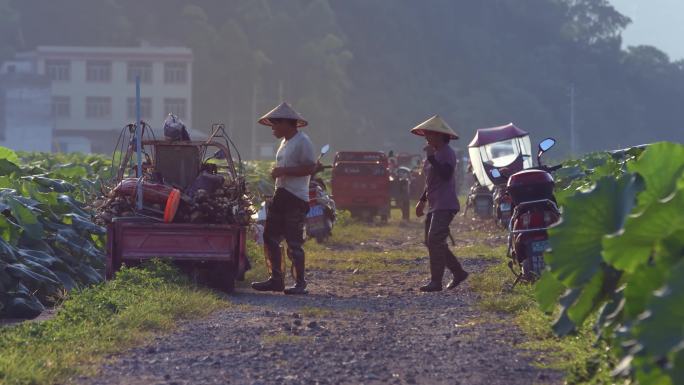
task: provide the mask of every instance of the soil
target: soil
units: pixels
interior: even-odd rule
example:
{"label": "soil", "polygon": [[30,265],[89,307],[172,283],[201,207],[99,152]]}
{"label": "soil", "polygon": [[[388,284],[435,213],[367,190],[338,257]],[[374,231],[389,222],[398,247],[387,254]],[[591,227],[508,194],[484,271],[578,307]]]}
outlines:
{"label": "soil", "polygon": [[[157,337],[147,345],[109,358],[96,377],[76,379],[76,383],[93,385],[126,384],[470,384],[504,385],[527,384],[562,384],[562,374],[533,366],[536,353],[518,347],[526,339],[504,316],[483,312],[477,305],[478,298],[466,281],[456,289],[437,293],[422,293],[417,289],[427,277],[427,256],[417,256],[400,272],[389,272],[362,283],[354,283],[353,272],[313,270],[307,272],[310,294],[306,296],[288,296],[278,293],[259,293],[241,287],[228,299],[234,305],[205,319],[184,323],[175,333]],[[373,242],[373,247],[391,249],[417,245],[421,240],[420,226],[416,223],[407,226],[408,241],[380,240]],[[459,219],[452,229],[457,243],[472,243],[467,239],[459,239],[458,234],[463,231],[484,230],[468,220]],[[463,260],[464,267],[474,277],[492,263],[475,257]],[[498,231],[492,231],[484,242],[494,247],[503,244],[504,239]]]}

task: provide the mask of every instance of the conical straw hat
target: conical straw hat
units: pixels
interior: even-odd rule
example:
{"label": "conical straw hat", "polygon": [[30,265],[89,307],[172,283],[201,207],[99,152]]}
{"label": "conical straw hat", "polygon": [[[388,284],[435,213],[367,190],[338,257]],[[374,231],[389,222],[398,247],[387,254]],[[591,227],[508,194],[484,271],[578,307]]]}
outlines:
{"label": "conical straw hat", "polygon": [[429,131],[449,135],[453,139],[458,139],[459,137],[453,129],[438,115],[435,115],[411,129],[410,132],[416,135],[423,136],[425,135],[425,131]]}
{"label": "conical straw hat", "polygon": [[284,102],[279,105],[261,117],[257,122],[261,124],[267,126],[272,126],[270,119],[289,119],[297,121],[297,127],[304,127],[308,125],[308,122],[286,102]]}

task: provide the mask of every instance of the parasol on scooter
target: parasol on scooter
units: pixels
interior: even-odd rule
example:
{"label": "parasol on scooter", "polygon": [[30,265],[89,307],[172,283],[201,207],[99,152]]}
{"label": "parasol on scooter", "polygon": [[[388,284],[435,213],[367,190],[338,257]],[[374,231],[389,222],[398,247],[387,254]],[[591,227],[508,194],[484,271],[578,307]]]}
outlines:
{"label": "parasol on scooter", "polygon": [[466,208],[472,207],[477,217],[489,217],[494,214],[498,223],[507,224],[510,217],[511,204],[509,200],[503,193],[506,181],[501,182],[491,178],[491,170],[497,168],[503,175],[508,176],[525,169],[533,167],[533,162],[531,154],[531,142],[527,132],[517,127],[512,123],[503,126],[488,128],[478,129],[473,139],[468,146],[471,170],[475,178],[475,182],[470,191]]}

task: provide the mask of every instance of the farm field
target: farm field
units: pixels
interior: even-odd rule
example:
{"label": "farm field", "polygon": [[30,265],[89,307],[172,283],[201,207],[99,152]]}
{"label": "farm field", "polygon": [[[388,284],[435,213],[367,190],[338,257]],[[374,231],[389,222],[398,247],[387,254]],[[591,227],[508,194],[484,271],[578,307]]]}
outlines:
{"label": "farm field", "polygon": [[[343,212],[331,238],[325,243],[306,242],[308,278],[311,295],[298,297],[253,292],[247,283],[266,277],[262,250],[250,242],[249,255],[253,268],[233,295],[226,295],[200,288],[161,261],[143,269],[127,269],[116,280],[102,283],[102,231],[87,218],[107,161],[100,158],[48,158],[30,154],[5,162],[3,197],[6,202],[2,238],[8,246],[2,258],[3,304],[24,303],[26,309],[48,308],[39,320],[20,323],[3,321],[0,331],[0,384],[77,383],[81,384],[316,383],[609,384],[613,383],[678,384],[681,377],[681,286],[676,278],[681,267],[681,223],[673,213],[680,212],[683,146],[660,142],[647,148],[595,154],[565,163],[556,176],[558,202],[563,208],[564,221],[550,232],[552,251],[545,256],[548,268],[537,284],[511,286],[513,278],[506,265],[506,232],[491,224],[458,215],[452,224],[453,249],[471,275],[457,290],[428,294],[417,291],[429,275],[421,221],[400,222],[398,210],[386,226],[356,222]],[[63,235],[74,234],[85,240],[68,247]],[[74,272],[67,275],[54,273],[65,266]],[[91,280],[76,280],[92,269]],[[41,235],[46,243],[34,242]],[[66,287],[70,276],[75,285]]]}

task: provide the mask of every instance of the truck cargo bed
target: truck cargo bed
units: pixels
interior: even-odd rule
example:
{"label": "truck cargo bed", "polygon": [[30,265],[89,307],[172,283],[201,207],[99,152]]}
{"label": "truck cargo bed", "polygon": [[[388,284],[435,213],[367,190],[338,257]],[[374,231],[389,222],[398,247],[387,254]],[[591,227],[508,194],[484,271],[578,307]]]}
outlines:
{"label": "truck cargo bed", "polygon": [[122,265],[135,265],[147,260],[155,258],[169,259],[185,267],[191,266],[204,265],[213,270],[212,274],[225,274],[225,281],[219,277],[223,289],[230,291],[235,278],[243,275],[248,265],[245,253],[246,245],[246,226],[220,224],[180,224],[146,221],[139,218],[118,218],[107,226],[107,251],[106,278],[110,280]]}

